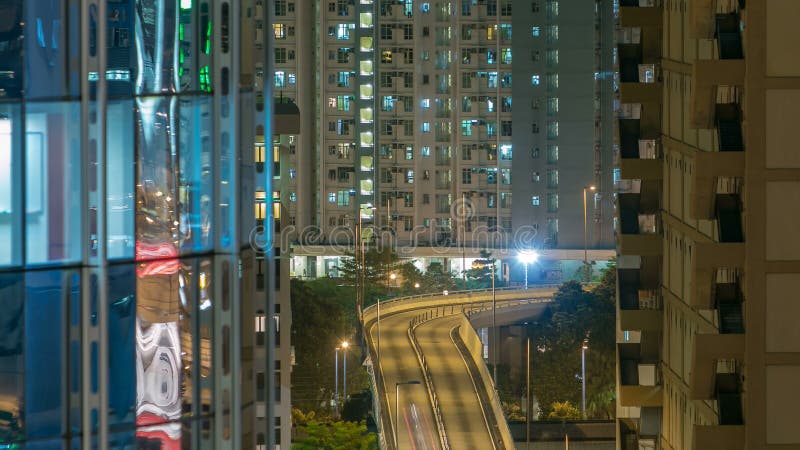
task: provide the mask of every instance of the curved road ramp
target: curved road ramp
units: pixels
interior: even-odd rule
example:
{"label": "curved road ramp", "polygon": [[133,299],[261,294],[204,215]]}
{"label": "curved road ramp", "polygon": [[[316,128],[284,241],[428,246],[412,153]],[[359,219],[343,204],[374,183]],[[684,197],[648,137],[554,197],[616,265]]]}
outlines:
{"label": "curved road ramp", "polygon": [[[452,292],[447,295],[421,295],[383,301],[364,310],[363,318],[369,349],[373,391],[377,391],[375,407],[379,420],[381,447],[385,449],[410,450],[514,450],[514,443],[489,372],[483,358],[483,345],[467,317],[479,311],[492,310],[492,290]],[[533,308],[543,308],[551,299],[558,286],[541,286],[533,289],[496,289],[494,303],[497,309],[527,305]]]}

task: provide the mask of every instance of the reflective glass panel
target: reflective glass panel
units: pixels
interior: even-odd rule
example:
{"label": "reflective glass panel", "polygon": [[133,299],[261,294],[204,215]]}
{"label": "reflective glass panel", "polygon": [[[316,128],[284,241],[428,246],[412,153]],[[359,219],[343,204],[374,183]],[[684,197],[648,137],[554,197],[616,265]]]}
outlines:
{"label": "reflective glass panel", "polygon": [[[79,29],[79,8],[69,2],[54,0],[41,0],[37,1],[24,1],[25,15],[24,25],[25,69],[25,96],[29,98],[62,98],[68,96],[77,96],[79,92],[80,47],[79,33],[74,31]],[[94,46],[97,39],[90,39],[90,45]],[[97,26],[93,21],[90,25],[93,31]],[[1,15],[6,16],[4,11]]]}
{"label": "reflective glass panel", "polygon": [[136,206],[134,174],[134,113],[132,100],[110,100],[107,105],[107,119],[109,125],[107,129],[107,222],[108,244],[108,259],[127,258],[133,258],[135,241],[134,232],[134,211]]}
{"label": "reflective glass panel", "polygon": [[19,105],[0,105],[0,266],[16,265],[20,263],[21,248],[20,244],[22,217],[21,198],[22,150],[23,132]]}
{"label": "reflective glass panel", "polygon": [[81,217],[83,213],[80,192],[80,134],[79,121],[74,119],[80,116],[79,102],[39,103],[29,102],[26,107],[25,138],[25,200],[26,262],[32,264],[62,261],[76,261],[81,257],[81,245],[86,241],[80,237]]}
{"label": "reflective glass panel", "polygon": [[212,118],[213,102],[211,97],[194,97],[180,100],[179,177],[179,192],[177,205],[179,218],[180,249],[182,253],[207,251],[213,248],[212,233],[213,210],[212,153],[213,140],[210,131],[213,127]]}

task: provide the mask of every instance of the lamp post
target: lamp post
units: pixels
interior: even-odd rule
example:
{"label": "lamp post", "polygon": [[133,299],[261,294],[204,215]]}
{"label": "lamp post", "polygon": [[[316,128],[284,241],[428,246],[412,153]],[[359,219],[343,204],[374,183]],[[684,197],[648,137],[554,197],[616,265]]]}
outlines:
{"label": "lamp post", "polygon": [[594,191],[596,190],[596,186],[593,185],[583,188],[583,214],[584,236],[584,261],[583,259],[585,277],[585,281],[589,283],[588,259],[587,234],[588,236],[587,213],[587,197],[586,199],[587,190]]}
{"label": "lamp post", "polygon": [[533,251],[523,251],[518,254],[518,259],[524,263],[525,271],[525,284],[524,282],[525,289],[528,289],[528,265],[537,261],[539,256],[537,252]]}
{"label": "lamp post", "polygon": [[394,435],[395,439],[395,449],[399,448],[398,447],[399,421],[399,386],[404,385],[418,385],[422,383],[418,380],[409,380],[411,381],[400,382],[396,382],[396,394],[395,417],[395,431]]}
{"label": "lamp post", "polygon": [[[527,337],[526,354],[527,358],[526,359],[526,450],[529,450],[530,446],[530,421],[532,401],[531,400],[531,387],[530,372],[531,368],[530,353],[530,336]],[[526,334],[528,332],[526,328]]]}
{"label": "lamp post", "polygon": [[497,389],[497,367],[498,363],[497,344],[496,312],[496,302],[495,279],[495,259],[492,259],[492,271],[491,275],[492,285],[492,328],[493,366],[493,381],[495,389]]}
{"label": "lamp post", "polygon": [[334,400],[335,414],[338,418],[338,386],[339,388],[338,379],[338,356],[340,347],[336,347],[335,350],[335,393]]}
{"label": "lamp post", "polygon": [[586,377],[585,354],[588,349],[588,345],[587,341],[584,341],[581,350],[581,359],[582,373],[581,377],[582,385],[582,419],[585,420],[586,418]]}
{"label": "lamp post", "polygon": [[346,403],[347,397],[347,350],[350,344],[346,341],[343,341],[341,345],[343,352],[343,398]]}

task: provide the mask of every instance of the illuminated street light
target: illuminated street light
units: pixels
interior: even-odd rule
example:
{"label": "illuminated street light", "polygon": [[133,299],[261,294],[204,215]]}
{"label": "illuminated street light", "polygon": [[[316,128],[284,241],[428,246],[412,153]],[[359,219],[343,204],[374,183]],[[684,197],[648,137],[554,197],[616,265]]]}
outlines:
{"label": "illuminated street light", "polygon": [[587,190],[594,191],[596,190],[596,186],[593,185],[583,188],[583,210],[584,232],[584,262],[585,281],[589,282],[588,256],[587,243],[588,228],[587,227],[587,200],[586,198]]}
{"label": "illuminated street light", "polygon": [[529,288],[528,287],[528,265],[536,262],[539,258],[539,254],[535,251],[531,250],[526,250],[528,251],[523,251],[518,254],[518,259],[524,263],[525,271],[525,289]]}
{"label": "illuminated street light", "polygon": [[343,351],[343,398],[346,403],[347,397],[347,387],[346,383],[347,379],[347,350],[350,344],[346,341],[341,342],[341,347]]}
{"label": "illuminated street light", "polygon": [[582,419],[586,421],[586,372],[585,355],[588,348],[588,341],[584,340],[581,351],[581,358],[582,374],[581,378],[582,384]]}

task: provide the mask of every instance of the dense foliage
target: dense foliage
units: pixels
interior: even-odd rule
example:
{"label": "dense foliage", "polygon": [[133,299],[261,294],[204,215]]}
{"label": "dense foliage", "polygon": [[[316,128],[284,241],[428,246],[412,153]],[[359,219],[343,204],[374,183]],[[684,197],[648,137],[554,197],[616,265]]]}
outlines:
{"label": "dense foliage", "polygon": [[603,272],[599,284],[590,291],[583,290],[579,283],[572,281],[563,284],[554,297],[554,301],[540,319],[528,327],[531,338],[532,354],[532,389],[544,416],[549,415],[555,403],[581,405],[581,348],[585,339],[588,345],[586,353],[587,401],[587,417],[601,419],[613,418],[615,413],[615,317],[616,268],[612,265]]}
{"label": "dense foliage", "polygon": [[363,421],[359,423],[342,421],[319,422],[313,419],[297,427],[297,436],[292,446],[292,450],[378,450],[376,434],[368,432]]}
{"label": "dense foliage", "polygon": [[[345,339],[351,344],[347,354],[348,369],[347,376],[348,393],[355,393],[367,388],[367,375],[361,364],[362,353],[356,335],[356,316],[352,288],[338,285],[336,280],[322,278],[309,281],[291,280],[292,333],[292,342],[295,348],[296,365],[292,373],[292,401],[295,406],[307,411],[316,411],[319,417],[332,413],[331,404],[334,394],[335,367],[335,349]],[[345,352],[339,351],[339,394],[342,395],[343,372],[342,361]]]}

